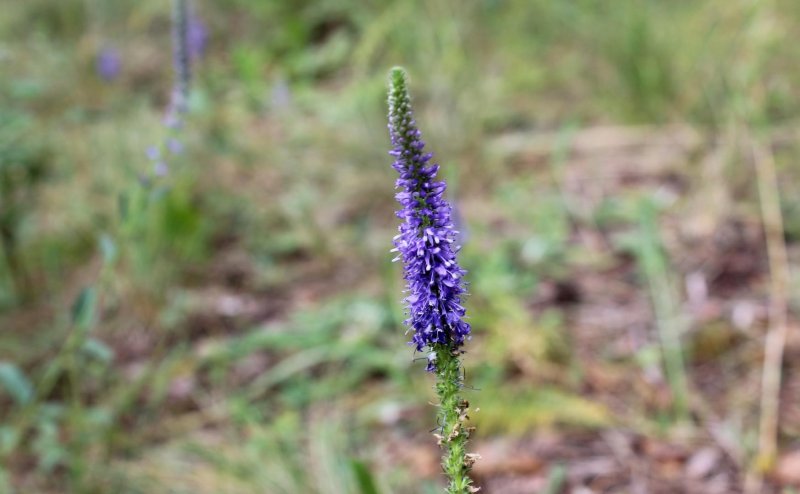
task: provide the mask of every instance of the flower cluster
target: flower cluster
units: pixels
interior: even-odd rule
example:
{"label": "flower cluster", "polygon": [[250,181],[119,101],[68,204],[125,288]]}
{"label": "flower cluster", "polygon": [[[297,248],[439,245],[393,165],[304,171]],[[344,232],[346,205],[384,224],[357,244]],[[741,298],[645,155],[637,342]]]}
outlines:
{"label": "flower cluster", "polygon": [[[405,72],[397,67],[391,74],[389,101],[389,129],[393,150],[389,152],[395,159],[393,166],[400,174],[395,185],[401,190],[395,195],[402,208],[396,213],[403,221],[394,240],[396,260],[403,260],[408,293],[405,299],[408,311],[407,325],[414,333],[411,343],[421,352],[426,346],[433,349],[434,345],[444,345],[452,351],[457,350],[470,335],[470,325],[464,321],[465,311],[460,301],[465,290],[463,279],[465,272],[457,263],[456,257],[459,247],[455,245],[456,232],[451,217],[451,207],[443,197],[446,187],[444,182],[435,180],[439,166],[431,163],[432,154],[424,152],[424,144],[413,117]],[[436,370],[435,352],[430,353],[428,371]]]}

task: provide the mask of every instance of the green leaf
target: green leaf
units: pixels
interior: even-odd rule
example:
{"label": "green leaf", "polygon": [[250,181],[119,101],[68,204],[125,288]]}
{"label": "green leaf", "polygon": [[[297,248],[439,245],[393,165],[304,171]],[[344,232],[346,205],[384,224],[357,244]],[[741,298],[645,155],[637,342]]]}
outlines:
{"label": "green leaf", "polygon": [[30,403],[34,396],[33,388],[30,382],[21,370],[12,363],[0,363],[0,383],[8,392],[17,404],[24,405]]}
{"label": "green leaf", "polygon": [[87,331],[91,326],[95,315],[97,300],[96,290],[90,286],[83,289],[75,301],[72,307],[72,314],[73,324],[82,330]]}
{"label": "green leaf", "polygon": [[353,473],[357,483],[360,494],[379,494],[379,491],[373,475],[369,468],[362,461],[356,460],[352,460],[350,463]]}
{"label": "green leaf", "polygon": [[89,338],[82,344],[82,351],[89,357],[100,361],[104,363],[110,363],[114,357],[114,352],[104,343],[99,340],[93,338]]}
{"label": "green leaf", "polygon": [[[17,447],[21,438],[20,430],[18,427],[10,426],[0,426],[0,455],[5,456],[14,451]],[[5,492],[0,489],[0,493]]]}
{"label": "green leaf", "polygon": [[550,471],[548,481],[543,494],[556,494],[562,491],[566,478],[567,471],[565,466],[557,463]]}
{"label": "green leaf", "polygon": [[107,234],[102,234],[99,240],[99,245],[103,260],[106,265],[111,265],[116,260],[118,251],[115,243],[112,237]]}

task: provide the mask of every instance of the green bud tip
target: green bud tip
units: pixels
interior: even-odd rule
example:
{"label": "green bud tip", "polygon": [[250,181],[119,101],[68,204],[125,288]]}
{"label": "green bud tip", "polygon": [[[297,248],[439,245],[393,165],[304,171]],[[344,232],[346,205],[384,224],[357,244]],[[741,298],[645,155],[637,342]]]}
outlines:
{"label": "green bud tip", "polygon": [[402,88],[406,86],[407,78],[407,74],[404,68],[398,66],[394,66],[390,71],[390,83],[393,88]]}

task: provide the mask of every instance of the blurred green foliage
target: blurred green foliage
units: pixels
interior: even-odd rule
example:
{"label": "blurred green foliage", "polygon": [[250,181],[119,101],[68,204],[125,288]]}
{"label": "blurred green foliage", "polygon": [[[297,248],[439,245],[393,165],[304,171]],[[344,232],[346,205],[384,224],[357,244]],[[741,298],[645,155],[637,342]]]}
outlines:
{"label": "blurred green foliage", "polygon": [[39,190],[46,178],[49,166],[50,157],[46,142],[31,115],[23,110],[15,110],[13,106],[6,106],[0,114],[0,247],[4,255],[2,272],[7,274],[6,281],[11,281],[11,295],[20,303],[30,298],[34,291],[32,275],[30,271],[30,261],[24,257],[25,234],[24,229],[37,204]]}
{"label": "blurred green foliage", "polygon": [[[362,492],[437,492],[435,479],[415,480],[411,467],[382,448],[388,443],[410,448],[430,426],[431,383],[403,337],[400,273],[388,254],[396,220],[385,121],[385,79],[387,67],[403,63],[411,74],[421,128],[440,162],[465,223],[464,263],[470,271],[469,313],[476,332],[465,359],[479,433],[520,435],[542,427],[595,428],[615,423],[605,406],[581,397],[587,368],[567,328],[572,277],[633,253],[638,286],[672,286],[670,259],[658,236],[659,215],[642,216],[640,190],[585,206],[563,184],[573,136],[583,127],[608,124],[688,123],[715,137],[743,118],[766,132],[791,124],[800,110],[799,71],[792,69],[799,55],[800,7],[796,2],[651,1],[409,0],[195,1],[210,32],[210,52],[199,62],[184,139],[187,150],[168,180],[143,186],[141,178],[151,173],[144,149],[164,138],[161,116],[170,90],[169,8],[162,0],[31,0],[4,3],[0,23],[0,230],[4,258],[0,270],[0,492]],[[538,156],[518,158],[499,138],[520,131],[525,136],[549,130],[557,135]],[[122,75],[108,84],[93,73],[94,56],[106,44],[121,48]],[[589,253],[573,239],[588,230],[613,237],[604,255]],[[540,293],[552,284],[568,293],[543,310]],[[800,215],[786,200],[788,237],[800,233]],[[653,288],[653,302],[668,320],[679,309],[675,301],[659,301]],[[736,168],[730,183],[748,183],[747,174]],[[777,156],[786,173],[794,174],[786,155]]]}

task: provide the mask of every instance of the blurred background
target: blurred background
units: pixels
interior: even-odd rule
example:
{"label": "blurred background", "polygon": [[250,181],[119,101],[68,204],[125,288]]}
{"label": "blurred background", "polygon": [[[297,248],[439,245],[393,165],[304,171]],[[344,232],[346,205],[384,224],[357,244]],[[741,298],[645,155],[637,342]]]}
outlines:
{"label": "blurred background", "polygon": [[[169,3],[165,0],[0,0],[0,493],[437,493],[443,486],[434,438],[433,382],[404,336],[401,274],[389,251],[397,225],[385,103],[387,69],[398,64],[408,68],[419,126],[439,161],[456,209],[471,295],[466,303],[474,333],[464,360],[477,433],[471,447],[483,456],[473,471],[486,493],[740,493],[797,493],[800,480],[800,330],[794,314],[800,288],[788,274],[800,259],[799,150],[800,4],[790,0],[617,1],[425,0],[194,0],[190,22],[192,89],[184,127],[171,131],[162,122],[173,84]],[[783,377],[777,397],[762,389],[765,368],[768,382]]]}

